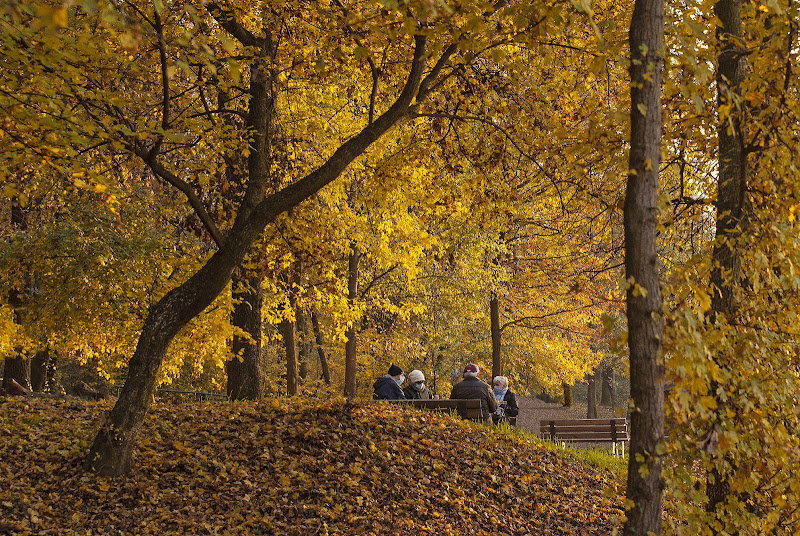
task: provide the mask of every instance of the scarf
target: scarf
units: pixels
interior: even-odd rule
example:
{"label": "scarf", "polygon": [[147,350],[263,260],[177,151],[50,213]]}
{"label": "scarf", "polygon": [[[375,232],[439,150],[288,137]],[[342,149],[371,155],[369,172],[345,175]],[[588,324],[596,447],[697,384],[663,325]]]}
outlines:
{"label": "scarf", "polygon": [[507,386],[505,389],[499,388],[501,387],[494,386],[493,388],[493,392],[495,397],[498,402],[503,401],[508,390]]}

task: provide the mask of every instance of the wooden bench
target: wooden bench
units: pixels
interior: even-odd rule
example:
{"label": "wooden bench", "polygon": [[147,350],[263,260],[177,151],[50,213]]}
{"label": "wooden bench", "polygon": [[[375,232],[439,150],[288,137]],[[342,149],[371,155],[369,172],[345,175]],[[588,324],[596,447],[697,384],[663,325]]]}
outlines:
{"label": "wooden bench", "polygon": [[626,418],[613,418],[609,419],[586,419],[564,420],[540,420],[540,437],[549,439],[553,441],[559,441],[563,444],[568,443],[611,443],[612,451],[615,455],[619,452],[624,457],[625,442],[629,441]]}
{"label": "wooden bench", "polygon": [[484,421],[486,417],[481,407],[481,399],[457,399],[453,400],[449,399],[421,400],[419,399],[407,400],[392,400],[391,402],[410,405],[422,409],[445,412],[456,412],[461,418],[471,420],[480,421]]}

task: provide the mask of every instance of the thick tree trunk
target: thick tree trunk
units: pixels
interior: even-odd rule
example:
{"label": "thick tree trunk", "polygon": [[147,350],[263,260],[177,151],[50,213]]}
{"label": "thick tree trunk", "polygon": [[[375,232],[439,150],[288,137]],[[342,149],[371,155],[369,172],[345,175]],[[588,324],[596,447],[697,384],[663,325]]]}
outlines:
{"label": "thick tree trunk", "polygon": [[[267,161],[268,120],[271,115],[271,77],[256,68],[251,69],[249,124],[252,129],[251,151],[249,156],[247,190],[238,210],[231,230],[219,249],[199,271],[152,306],[144,322],[136,349],[129,363],[128,376],[117,402],[98,432],[85,463],[85,468],[106,476],[121,475],[130,469],[135,441],[154,392],[157,373],[169,345],[177,332],[211,303],[227,285],[233,272],[265,227],[279,215],[302,202],[338,177],[349,164],[376,140],[412,112],[411,102],[424,100],[424,95],[419,94],[426,57],[426,39],[418,35],[415,39],[414,56],[406,83],[394,104],[374,122],[339,147],[324,164],[306,176],[273,195],[265,197],[269,168]],[[220,13],[212,7],[221,27],[253,46],[265,46],[267,57],[272,48],[269,39],[250,43],[247,31],[237,24],[230,14]],[[139,154],[160,177],[170,174],[149,150],[139,150]]]}
{"label": "thick tree trunk", "polygon": [[262,310],[263,296],[260,277],[245,274],[241,267],[234,272],[232,283],[232,291],[234,304],[231,319],[232,325],[247,334],[247,336],[234,335],[231,360],[227,364],[227,394],[230,400],[253,400],[262,399],[264,392],[264,380],[260,362],[262,339]]}
{"label": "thick tree trunk", "polygon": [[[345,371],[344,396],[348,398],[354,398],[356,394],[357,356],[357,324],[355,320],[346,332],[345,357]],[[358,293],[358,281],[360,254],[356,245],[352,244],[352,249],[348,259],[348,298],[351,308],[354,306]]]}
{"label": "thick tree trunk", "polygon": [[587,419],[596,419],[597,417],[596,383],[594,374],[587,375]]}
{"label": "thick tree trunk", "polygon": [[563,403],[563,407],[572,407],[574,402],[573,401],[572,385],[564,382],[562,384],[562,389],[564,402]]}
{"label": "thick tree trunk", "polygon": [[605,364],[602,368],[601,396],[600,405],[602,406],[613,407],[614,371],[613,367]]}
{"label": "thick tree trunk", "polygon": [[18,349],[14,357],[7,356],[5,360],[3,376],[3,389],[10,389],[12,380],[28,391],[32,391],[30,377],[31,379],[31,360],[26,356],[22,354],[22,349]]}
{"label": "thick tree trunk", "polygon": [[490,303],[491,347],[492,345],[492,376],[494,377],[502,375],[501,337],[502,335],[500,325],[500,313],[499,302],[496,293],[492,292]]}
{"label": "thick tree trunk", "polygon": [[331,379],[329,367],[326,355],[324,349],[324,340],[320,329],[319,322],[316,312],[312,312],[311,315],[312,326],[315,338],[316,345],[321,367],[323,379],[326,385],[330,385]]}
{"label": "thick tree trunk", "polygon": [[631,396],[634,408],[631,412],[631,436],[626,495],[628,504],[623,534],[642,535],[659,535],[662,529],[661,511],[663,482],[661,474],[662,460],[657,448],[664,434],[664,407],[663,366],[659,361],[663,331],[662,304],[656,241],[658,211],[657,207],[661,136],[661,86],[663,62],[661,57],[665,22],[663,0],[636,0],[629,31],[631,94],[631,136],[629,167],[624,212],[626,278],[629,285],[626,296],[629,337]]}
{"label": "thick tree trunk", "polygon": [[31,386],[33,391],[42,392],[48,392],[53,390],[55,378],[56,366],[56,359],[54,354],[48,349],[36,353],[32,359],[31,368]]}
{"label": "thick tree trunk", "polygon": [[[736,244],[736,238],[743,230],[747,202],[746,155],[743,147],[739,114],[735,112],[738,105],[731,105],[734,101],[738,103],[737,93],[745,75],[745,62],[739,41],[742,36],[741,16],[742,0],[721,0],[715,4],[715,12],[721,23],[717,30],[717,35],[721,48],[718,58],[717,81],[719,106],[730,105],[730,117],[720,117],[718,127],[719,161],[716,238],[713,253],[713,268],[711,273],[712,299],[709,320],[714,323],[719,316],[731,316],[734,308],[733,290],[740,283],[741,253]],[[709,475],[707,484],[708,510],[713,512],[719,504],[723,503],[730,491],[728,476],[715,470]],[[715,356],[717,363],[722,369],[729,366],[725,356]],[[717,398],[718,411],[724,414],[726,403]],[[712,382],[711,392],[717,394],[717,385]]]}

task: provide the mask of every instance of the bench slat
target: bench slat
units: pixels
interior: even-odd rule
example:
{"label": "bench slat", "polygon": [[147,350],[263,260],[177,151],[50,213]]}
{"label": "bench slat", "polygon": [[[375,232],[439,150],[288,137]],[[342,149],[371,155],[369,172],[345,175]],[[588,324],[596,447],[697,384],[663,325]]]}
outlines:
{"label": "bench slat", "polygon": [[[556,425],[555,428],[556,433],[568,433],[576,431],[609,432],[612,428],[608,423],[604,425],[600,424],[596,424],[584,426],[560,426]],[[549,433],[551,429],[549,425],[540,425],[540,431]],[[624,432],[627,427],[616,425],[614,428],[620,433]]]}

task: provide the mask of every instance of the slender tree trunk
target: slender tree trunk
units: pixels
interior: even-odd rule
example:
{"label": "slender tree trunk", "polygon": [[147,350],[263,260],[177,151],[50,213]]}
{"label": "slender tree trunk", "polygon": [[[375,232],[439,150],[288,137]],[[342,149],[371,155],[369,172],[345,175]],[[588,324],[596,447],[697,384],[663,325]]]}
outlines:
{"label": "slender tree trunk", "polygon": [[597,417],[596,383],[594,374],[587,375],[587,419],[596,419]]}
{"label": "slender tree trunk", "polygon": [[[713,254],[711,281],[713,292],[709,318],[712,323],[722,316],[730,317],[734,312],[733,290],[739,284],[741,264],[741,252],[736,244],[736,237],[743,231],[747,201],[747,167],[741,132],[740,115],[734,111],[739,104],[732,105],[734,100],[738,103],[739,87],[745,76],[745,63],[740,40],[742,36],[741,13],[742,5],[741,0],[721,0],[715,4],[715,13],[722,24],[717,29],[717,37],[721,45],[717,68],[718,106],[730,105],[730,117],[720,117],[718,126],[719,160],[716,238]],[[707,482],[708,510],[713,512],[719,504],[723,503],[731,492],[728,476],[714,469],[710,474]],[[715,360],[720,367],[725,368],[729,366],[724,356],[717,356]],[[724,415],[726,403],[718,398],[717,403],[719,413]],[[717,394],[717,384],[712,382],[711,392]]]}
{"label": "slender tree trunk", "polygon": [[[4,365],[3,380],[3,389],[9,389],[13,380],[26,390],[31,391],[31,364],[26,349],[22,347],[16,347],[13,356],[6,356]],[[7,301],[13,310],[13,320],[15,324],[22,326],[27,310],[27,297],[31,289],[30,277],[26,277],[22,288],[10,288]],[[16,197],[12,201],[10,219],[11,227],[18,232],[27,231],[27,214]]]}
{"label": "slender tree trunk", "polygon": [[327,385],[331,385],[331,378],[327,358],[324,349],[324,340],[320,329],[319,322],[316,312],[312,312],[311,315],[312,326],[314,333],[318,355],[319,357],[323,380]]}
{"label": "slender tree trunk", "polygon": [[614,372],[613,367],[605,364],[602,368],[601,397],[600,405],[613,407],[613,394]]}
{"label": "slender tree trunk", "polygon": [[624,212],[626,279],[629,285],[626,296],[629,337],[631,394],[634,409],[631,413],[631,437],[626,496],[628,504],[624,529],[626,535],[659,535],[662,529],[661,511],[663,483],[661,474],[662,460],[657,448],[664,434],[664,408],[663,365],[659,363],[663,330],[662,306],[656,240],[658,212],[657,204],[661,138],[661,86],[663,62],[664,0],[636,0],[629,30],[631,94],[631,136],[629,167]]}
{"label": "slender tree trunk", "polygon": [[[344,396],[353,399],[356,395],[357,352],[357,324],[355,320],[347,330],[346,334],[347,340],[345,346],[345,373]],[[354,307],[358,292],[358,281],[360,254],[356,245],[352,244],[352,249],[348,259],[348,298],[351,308]]]}
{"label": "slender tree trunk", "polygon": [[495,292],[492,292],[490,302],[491,341],[492,351],[492,376],[494,377],[502,375],[501,337],[499,300]]}
{"label": "slender tree trunk", "polygon": [[564,400],[563,407],[573,407],[573,400],[572,385],[565,382],[562,382],[562,388],[563,396]]}
{"label": "slender tree trunk", "polygon": [[301,308],[297,308],[295,313],[296,315],[296,322],[298,345],[298,373],[300,381],[305,381],[308,373],[308,362],[310,355],[310,350],[309,337],[307,331],[306,321],[304,312]]}
{"label": "slender tree trunk", "polygon": [[263,296],[260,277],[246,274],[244,269],[240,267],[233,273],[232,290],[234,304],[231,319],[232,324],[243,331],[248,336],[234,335],[231,360],[227,364],[227,396],[233,400],[247,399],[252,400],[262,399],[264,392],[264,380],[260,362],[262,341],[262,310]]}
{"label": "slender tree trunk", "polygon": [[298,389],[298,369],[295,322],[293,320],[285,319],[280,322],[279,329],[282,336],[286,357],[286,370],[287,392],[288,396],[293,396],[297,395]]}

